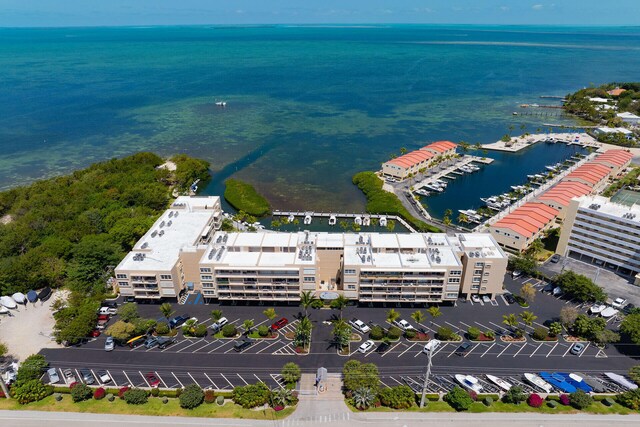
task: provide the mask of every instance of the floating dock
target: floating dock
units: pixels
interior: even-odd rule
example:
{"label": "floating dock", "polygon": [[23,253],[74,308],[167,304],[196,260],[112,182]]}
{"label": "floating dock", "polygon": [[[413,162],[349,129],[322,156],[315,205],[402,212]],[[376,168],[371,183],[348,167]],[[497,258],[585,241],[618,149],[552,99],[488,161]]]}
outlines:
{"label": "floating dock", "polygon": [[400,223],[411,232],[415,233],[416,231],[409,223],[402,218],[395,215],[373,214],[363,213],[359,214],[343,213],[336,213],[332,212],[328,213],[322,212],[296,211],[283,211],[275,210],[272,215],[274,216],[287,217],[291,216],[304,218],[305,216],[309,216],[312,218],[328,218],[335,216],[338,220],[342,218],[345,219],[352,219],[368,217],[372,219],[379,219],[384,217],[388,220],[396,221]]}

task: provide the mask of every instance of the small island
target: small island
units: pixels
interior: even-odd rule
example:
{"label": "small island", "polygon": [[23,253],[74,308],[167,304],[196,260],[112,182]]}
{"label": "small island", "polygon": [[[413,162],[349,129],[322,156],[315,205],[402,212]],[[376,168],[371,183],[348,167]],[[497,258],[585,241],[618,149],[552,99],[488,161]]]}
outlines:
{"label": "small island", "polygon": [[268,201],[261,195],[257,192],[253,186],[245,182],[235,179],[229,179],[225,181],[226,189],[225,187],[224,197],[226,201],[238,211],[256,217],[263,217],[267,215],[271,212],[271,207]]}

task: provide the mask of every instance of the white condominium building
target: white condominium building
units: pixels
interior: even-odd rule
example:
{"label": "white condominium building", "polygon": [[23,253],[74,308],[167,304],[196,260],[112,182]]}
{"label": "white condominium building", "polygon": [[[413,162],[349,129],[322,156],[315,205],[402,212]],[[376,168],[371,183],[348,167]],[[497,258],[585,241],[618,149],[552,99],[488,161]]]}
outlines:
{"label": "white condominium building", "polygon": [[571,200],[557,249],[558,254],[566,255],[628,275],[637,274],[640,270],[640,206],[636,205],[629,206],[615,203],[606,198],[599,196],[585,196]]}

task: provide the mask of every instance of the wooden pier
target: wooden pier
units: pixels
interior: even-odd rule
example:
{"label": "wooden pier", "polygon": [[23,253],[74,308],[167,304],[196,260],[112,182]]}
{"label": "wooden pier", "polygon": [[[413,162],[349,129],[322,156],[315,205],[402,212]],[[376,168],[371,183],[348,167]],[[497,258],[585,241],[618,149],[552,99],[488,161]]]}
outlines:
{"label": "wooden pier", "polygon": [[[287,217],[291,216],[304,218],[307,215],[313,218],[329,218],[334,215],[338,220],[342,218],[345,219],[354,219],[358,217],[363,218],[368,217],[372,219],[378,219],[385,217],[389,220],[396,221],[400,223],[411,232],[415,233],[416,231],[409,223],[402,218],[396,215],[374,214],[364,213],[360,214],[352,213],[336,213],[316,212],[308,211],[304,212],[298,211],[283,211],[275,210],[272,215],[274,216]],[[360,227],[368,227],[363,225]]]}

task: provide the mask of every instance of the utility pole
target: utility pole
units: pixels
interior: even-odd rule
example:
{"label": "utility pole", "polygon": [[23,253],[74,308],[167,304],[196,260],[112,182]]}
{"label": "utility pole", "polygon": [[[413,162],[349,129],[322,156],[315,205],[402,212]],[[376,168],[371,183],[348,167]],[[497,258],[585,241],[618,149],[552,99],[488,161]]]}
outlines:
{"label": "utility pole", "polygon": [[433,352],[437,349],[441,342],[437,339],[433,339],[426,344],[425,349],[427,352],[428,359],[427,372],[426,370],[422,391],[421,401],[420,404],[420,408],[424,407],[425,400],[427,387],[430,374],[431,373],[432,359]]}

